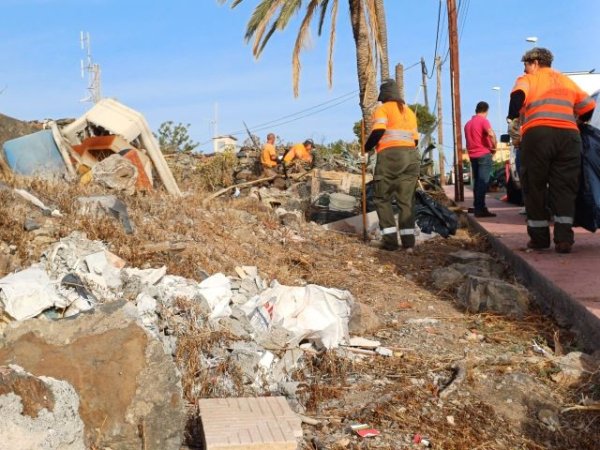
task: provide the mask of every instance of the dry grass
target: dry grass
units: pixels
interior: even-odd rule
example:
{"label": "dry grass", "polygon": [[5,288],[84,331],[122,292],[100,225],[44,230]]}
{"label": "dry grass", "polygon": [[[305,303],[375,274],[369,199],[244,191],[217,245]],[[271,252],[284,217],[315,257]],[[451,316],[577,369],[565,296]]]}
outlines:
{"label": "dry grass", "polygon": [[[352,439],[349,448],[408,448],[411,435],[418,432],[429,437],[437,449],[540,449],[550,442],[555,449],[592,449],[600,439],[599,413],[572,411],[562,416],[563,430],[552,434],[532,418],[522,431],[516,430],[484,400],[460,395],[442,404],[437,396],[442,382],[449,377],[452,361],[463,357],[464,343],[458,343],[456,336],[470,329],[485,336],[480,348],[472,344],[468,349],[483,358],[469,363],[468,376],[460,392],[469,391],[481,372],[492,378],[514,370],[530,374],[544,387],[553,391],[553,400],[563,404],[577,404],[583,395],[596,399],[600,398],[598,373],[574,390],[558,390],[551,382],[552,364],[529,365],[524,358],[514,357],[510,364],[492,364],[493,358],[506,354],[527,356],[533,339],[554,348],[554,333],[559,327],[536,312],[521,321],[488,314],[464,315],[453,307],[454,295],[452,291],[437,292],[430,284],[430,271],[449,262],[449,254],[460,249],[489,251],[485,240],[462,229],[453,239],[424,243],[412,255],[384,253],[364,245],[358,238],[324,231],[319,225],[300,223],[296,229],[281,226],[273,211],[252,198],[217,199],[204,209],[201,205],[208,189],[227,182],[223,177],[229,169],[224,161],[205,167],[211,181],[203,181],[182,198],[172,198],[160,192],[125,198],[136,234],[126,235],[119,223],[111,218],[98,219],[77,214],[74,201],[78,196],[104,193],[95,188],[37,180],[5,179],[10,186],[26,188],[47,204],[57,206],[64,214],[63,218],[44,218],[38,210],[4,190],[0,190],[0,241],[17,246],[17,254],[11,271],[37,261],[48,244],[22,229],[27,216],[47,224],[51,236],[57,240],[75,230],[85,231],[89,238],[107,242],[111,250],[133,266],[145,268],[166,265],[169,273],[199,280],[203,272],[233,275],[236,265],[257,265],[263,278],[291,285],[310,283],[350,290],[358,300],[370,305],[384,321],[384,327],[378,335],[386,345],[410,348],[391,358],[378,357],[350,360],[331,352],[312,357],[305,356],[305,368],[294,375],[301,384],[298,395],[310,414],[334,420],[314,432],[327,448],[336,448],[336,435],[342,437],[349,421],[365,422],[382,431],[382,437],[372,441]],[[202,397],[251,393],[236,366],[223,359],[209,369],[202,363],[218,347],[224,348],[236,339],[223,331],[206,328],[204,314],[194,305],[180,301],[177,306],[181,322],[176,359],[182,372],[185,397],[191,403]],[[442,322],[438,328],[414,330],[404,326],[404,319],[410,315],[436,317]],[[185,250],[146,253],[143,245],[165,241],[186,243]],[[574,336],[561,329],[559,340],[567,352],[577,346]],[[457,425],[451,426],[445,418],[452,415]],[[407,303],[406,309],[399,309],[399,303]],[[228,379],[227,387],[219,383]]]}

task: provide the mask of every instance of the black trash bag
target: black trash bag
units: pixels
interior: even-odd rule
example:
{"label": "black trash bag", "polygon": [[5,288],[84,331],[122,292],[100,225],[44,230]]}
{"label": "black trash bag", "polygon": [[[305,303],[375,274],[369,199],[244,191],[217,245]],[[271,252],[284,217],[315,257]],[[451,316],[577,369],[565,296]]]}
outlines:
{"label": "black trash bag", "polygon": [[429,234],[433,232],[437,233],[445,238],[456,233],[458,226],[458,219],[455,213],[454,213],[438,203],[427,194],[421,190],[415,191],[415,206],[416,222],[422,232]]}
{"label": "black trash bag", "polygon": [[574,226],[579,226],[589,231],[594,232],[600,227],[600,130],[592,126],[583,124],[580,128],[582,141],[581,170],[580,182],[578,194],[576,200],[576,207],[574,221]]}

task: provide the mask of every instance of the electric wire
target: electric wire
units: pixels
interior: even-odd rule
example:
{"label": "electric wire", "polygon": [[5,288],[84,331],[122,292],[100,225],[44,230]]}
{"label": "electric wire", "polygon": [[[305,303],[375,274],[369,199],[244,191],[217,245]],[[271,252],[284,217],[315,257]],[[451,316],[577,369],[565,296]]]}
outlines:
{"label": "electric wire", "polygon": [[[289,120],[285,120],[281,121],[283,118],[280,119],[280,121],[273,121],[269,124],[260,126],[249,127],[250,132],[258,132],[266,130],[272,128],[288,124],[304,118],[312,116],[324,111],[338,106],[344,103],[354,99],[354,97],[349,98],[341,99],[335,103],[325,106],[306,114],[295,117]],[[233,136],[243,135],[247,130],[243,130],[238,132],[232,133],[228,133]]]}
{"label": "electric wire", "polygon": [[[435,67],[435,61],[437,56],[439,39],[440,35],[441,12],[442,6],[442,0],[439,0],[438,9],[437,23],[436,28],[436,38],[434,52],[432,67]],[[434,71],[432,69],[431,75],[428,75],[428,79],[432,79]]]}
{"label": "electric wire", "polygon": [[[341,99],[349,100],[351,98],[359,91],[357,89],[337,97],[302,110],[269,121],[254,125],[252,128],[261,128],[266,126],[270,126],[279,122],[283,120],[297,116],[305,113],[312,110],[320,108],[325,105],[335,102]],[[245,129],[240,129],[228,134],[233,135],[243,134],[245,131]]]}

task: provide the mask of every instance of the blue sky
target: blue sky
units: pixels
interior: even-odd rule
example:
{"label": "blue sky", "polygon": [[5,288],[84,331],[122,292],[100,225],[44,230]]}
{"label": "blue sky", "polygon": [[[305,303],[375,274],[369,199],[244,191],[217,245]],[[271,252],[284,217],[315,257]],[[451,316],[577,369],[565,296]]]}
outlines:
{"label": "blue sky", "polygon": [[[144,114],[154,130],[166,120],[191,124],[190,135],[202,144],[210,140],[217,106],[217,130],[221,135],[240,131],[244,120],[251,128],[320,105],[324,107],[308,110],[304,117],[286,124],[256,129],[261,139],[271,130],[285,141],[300,141],[311,136],[317,143],[353,139],[352,125],[360,116],[354,47],[345,1],[340,2],[333,89],[328,88],[326,79],[327,35],[320,37],[312,29],[312,44],[303,52],[299,99],[292,96],[291,52],[299,23],[298,17],[285,32],[274,34],[260,61],[253,60],[250,46],[243,41],[244,30],[256,0],[246,0],[235,10],[219,5],[216,0],[176,0],[152,2],[133,0],[0,0],[4,18],[0,32],[0,92],[0,112],[24,120],[79,116],[91,105],[79,101],[86,96],[87,81],[80,77],[80,60],[85,56],[79,45],[80,30],[90,32],[93,59],[102,67],[102,95],[116,98]],[[531,46],[524,38],[537,35],[539,45],[550,48],[555,54],[554,68],[567,71],[600,69],[600,2],[596,0],[461,0],[460,29],[460,58],[463,123],[470,117],[477,101],[484,100],[491,104],[490,119],[494,128],[505,128],[500,123],[508,104],[508,95],[515,79],[522,71],[521,54]],[[424,57],[428,68],[432,71],[439,0],[386,0],[391,65],[402,63],[407,69]],[[449,159],[452,141],[448,60],[443,69],[444,139]],[[406,102],[422,101],[420,65],[405,71]],[[439,42],[440,52],[444,57],[448,46],[446,13],[443,7],[442,33]],[[436,76],[428,80],[430,103],[434,103]],[[205,144],[201,148],[210,152],[210,144]]]}

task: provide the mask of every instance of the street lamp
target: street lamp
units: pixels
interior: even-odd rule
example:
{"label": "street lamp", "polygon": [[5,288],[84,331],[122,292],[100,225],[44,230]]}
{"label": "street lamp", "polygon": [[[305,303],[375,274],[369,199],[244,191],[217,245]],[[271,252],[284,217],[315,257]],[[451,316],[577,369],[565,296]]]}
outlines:
{"label": "street lamp", "polygon": [[499,119],[498,126],[499,126],[498,131],[500,135],[502,128],[502,115],[501,94],[501,87],[497,86],[492,87],[492,89],[498,93],[498,121]]}
{"label": "street lamp", "polygon": [[538,37],[534,36],[529,36],[531,37],[526,37],[526,39],[525,40],[530,43],[534,46],[535,46],[538,40]]}

